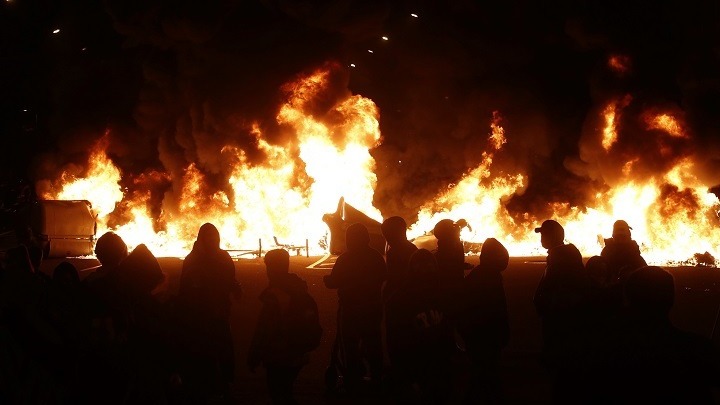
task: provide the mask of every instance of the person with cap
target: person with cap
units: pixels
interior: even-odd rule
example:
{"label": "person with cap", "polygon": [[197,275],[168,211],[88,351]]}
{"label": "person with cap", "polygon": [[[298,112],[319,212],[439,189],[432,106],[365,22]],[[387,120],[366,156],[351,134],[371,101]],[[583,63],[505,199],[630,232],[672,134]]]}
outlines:
{"label": "person with cap", "polygon": [[464,247],[460,235],[460,226],[455,222],[449,219],[443,219],[438,222],[433,229],[433,233],[437,240],[437,249],[433,252],[439,266],[441,289],[446,290],[451,289],[461,283],[464,279],[466,266]]}
{"label": "person with cap", "polygon": [[606,263],[607,269],[612,281],[617,281],[622,278],[631,271],[647,265],[640,252],[638,244],[631,237],[631,228],[625,220],[616,220],[613,226],[613,230],[612,237],[605,239],[605,246],[602,250],[600,255]]}
{"label": "person with cap", "polygon": [[576,364],[586,347],[587,339],[590,334],[593,318],[590,314],[593,290],[591,281],[585,272],[581,252],[572,244],[566,244],[564,229],[556,220],[546,220],[534,231],[541,234],[541,244],[548,252],[545,271],[536,290],[533,301],[537,312],[541,320],[541,330],[543,339],[542,360],[544,364],[555,377],[554,395],[557,399],[573,395],[572,380],[573,372],[580,365]]}

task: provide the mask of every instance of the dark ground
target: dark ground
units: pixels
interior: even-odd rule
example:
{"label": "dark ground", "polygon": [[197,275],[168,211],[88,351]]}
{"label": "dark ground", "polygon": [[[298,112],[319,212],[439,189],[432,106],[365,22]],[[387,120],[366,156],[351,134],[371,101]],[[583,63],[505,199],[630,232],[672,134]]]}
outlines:
{"label": "dark ground", "polygon": [[[540,347],[540,325],[532,303],[533,294],[544,268],[544,260],[540,258],[512,258],[504,277],[510,317],[511,336],[510,343],[503,353],[503,374],[508,404],[549,404],[550,385],[548,376],[538,363],[538,354]],[[262,259],[237,259],[236,264],[236,278],[243,284],[244,296],[233,304],[232,323],[236,354],[236,383],[238,403],[247,404],[265,404],[269,402],[262,368],[254,374],[246,368],[246,358],[260,304],[257,297],[267,283]],[[328,364],[331,345],[335,335],[335,312],[337,308],[336,292],[325,288],[321,278],[330,271],[327,267],[306,268],[321,258],[297,256],[291,258],[291,271],[306,279],[311,293],[317,300],[325,333],[320,348],[311,354],[311,363],[302,370],[296,385],[296,393],[300,404],[330,404],[359,403],[324,396],[323,373]],[[672,313],[673,320],[678,327],[710,337],[720,302],[720,272],[713,268],[673,267],[667,269],[675,276],[677,289],[676,303]],[[177,291],[182,260],[175,258],[160,258],[160,263],[168,279],[160,292],[164,298]],[[97,263],[94,259],[69,259],[81,270],[81,277],[89,273]],[[41,269],[48,273],[63,259],[47,259]],[[464,364],[458,363],[458,383],[462,384],[464,373]],[[477,256],[469,256],[466,261],[477,265]],[[374,397],[363,403],[386,403]]]}

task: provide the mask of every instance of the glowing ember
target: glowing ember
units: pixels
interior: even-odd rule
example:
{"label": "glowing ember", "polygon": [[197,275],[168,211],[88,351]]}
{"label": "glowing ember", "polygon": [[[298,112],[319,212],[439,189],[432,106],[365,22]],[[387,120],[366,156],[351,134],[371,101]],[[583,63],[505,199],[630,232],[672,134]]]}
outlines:
{"label": "glowing ember", "polygon": [[608,66],[615,72],[619,74],[624,74],[628,72],[630,68],[630,58],[626,56],[622,55],[611,55],[608,60]]}

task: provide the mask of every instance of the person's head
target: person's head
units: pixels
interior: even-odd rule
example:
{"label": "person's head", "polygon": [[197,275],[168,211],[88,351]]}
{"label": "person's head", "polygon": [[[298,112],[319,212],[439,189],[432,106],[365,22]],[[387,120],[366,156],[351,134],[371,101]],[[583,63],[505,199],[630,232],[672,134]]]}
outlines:
{"label": "person's head", "polygon": [[656,266],[644,266],[632,272],[625,281],[624,288],[625,299],[627,304],[630,309],[650,317],[656,317],[666,318],[674,303],[675,291],[674,278],[668,271]]}
{"label": "person's head", "polygon": [[500,272],[507,268],[509,261],[509,255],[507,250],[496,238],[489,238],[484,241],[481,249],[480,258],[480,265],[487,269]]}
{"label": "person's head", "polygon": [[558,246],[563,245],[565,236],[564,233],[564,229],[556,220],[545,220],[540,227],[535,228],[535,232],[541,234],[541,244],[544,248],[549,249]]}
{"label": "person's head", "polygon": [[631,231],[632,229],[625,220],[618,220],[614,222],[613,227],[612,238],[620,240],[631,240]]}
{"label": "person's head", "polygon": [[204,223],[199,229],[197,239],[197,243],[204,248],[209,249],[220,249],[220,235],[218,230],[213,224],[209,223]]}
{"label": "person's head", "polygon": [[608,280],[609,275],[608,272],[607,264],[604,258],[601,256],[596,255],[589,258],[585,264],[585,269],[589,277],[595,282],[599,285],[605,285],[611,280]]}
{"label": "person's head", "polygon": [[165,277],[158,260],[145,244],[139,244],[120,264],[120,273],[123,286],[132,294],[141,295],[148,295],[164,281]]}
{"label": "person's head", "polygon": [[433,235],[437,238],[439,242],[449,240],[460,240],[460,227],[453,221],[449,219],[443,219],[436,223],[433,230]]}
{"label": "person's head", "polygon": [[67,261],[63,261],[57,265],[53,271],[52,278],[55,281],[64,284],[75,284],[80,282],[79,275],[76,267],[71,263]]}
{"label": "person's head", "polygon": [[289,268],[289,252],[283,249],[273,249],[266,253],[263,260],[265,264],[268,278],[271,282],[279,277],[288,274]]}
{"label": "person's head", "polygon": [[397,216],[393,216],[386,219],[381,225],[381,229],[382,233],[389,245],[391,246],[404,241],[407,240],[406,233],[407,226],[406,221],[401,217]]}
{"label": "person's head", "polygon": [[98,261],[104,266],[117,266],[124,258],[128,256],[128,248],[126,244],[120,236],[110,230],[98,238],[95,247],[95,253]]}
{"label": "person's head", "polygon": [[369,233],[367,229],[363,224],[359,223],[355,223],[346,228],[346,244],[347,250],[354,250],[363,248],[369,246],[370,238]]}

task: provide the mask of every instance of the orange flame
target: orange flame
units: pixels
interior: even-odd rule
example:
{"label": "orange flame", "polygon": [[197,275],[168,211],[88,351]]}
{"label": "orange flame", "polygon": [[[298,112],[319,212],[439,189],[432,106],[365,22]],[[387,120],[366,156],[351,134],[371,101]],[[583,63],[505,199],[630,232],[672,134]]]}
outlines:
{"label": "orange flame", "polygon": [[608,59],[608,67],[616,73],[622,75],[628,73],[630,69],[631,62],[629,57],[624,55],[611,55]]}
{"label": "orange flame", "polygon": [[661,130],[665,132],[669,135],[676,138],[690,138],[685,132],[681,123],[676,117],[668,113],[650,114],[645,115],[645,121],[649,130]]}
{"label": "orange flame", "polygon": [[629,104],[632,99],[630,95],[627,95],[621,99],[614,100],[607,105],[603,112],[604,122],[605,124],[603,129],[602,146],[607,152],[616,143],[618,138],[617,123],[619,121],[621,110]]}

